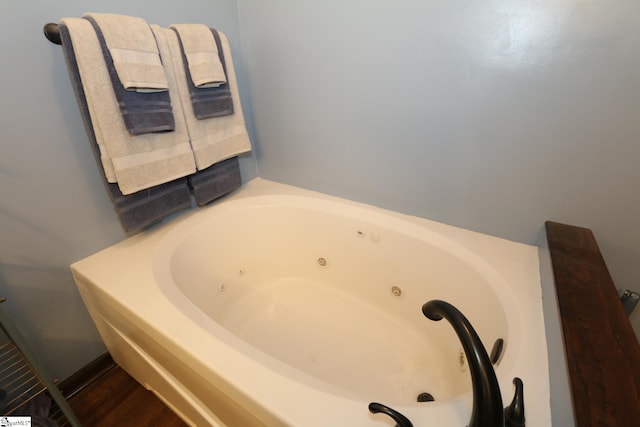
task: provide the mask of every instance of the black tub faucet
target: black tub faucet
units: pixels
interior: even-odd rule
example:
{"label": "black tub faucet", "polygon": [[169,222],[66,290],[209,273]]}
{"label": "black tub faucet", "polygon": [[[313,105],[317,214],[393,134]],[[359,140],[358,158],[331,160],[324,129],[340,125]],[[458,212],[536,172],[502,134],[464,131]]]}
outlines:
{"label": "black tub faucet", "polygon": [[467,427],[525,427],[524,406],[522,381],[518,378],[513,379],[516,391],[513,401],[509,407],[504,409],[498,382],[489,357],[479,337],[470,323],[462,313],[452,305],[444,301],[438,300],[432,300],[422,305],[422,312],[427,318],[436,321],[446,318],[453,328],[462,344],[468,363],[472,379],[473,399],[472,415]]}
{"label": "black tub faucet", "polygon": [[371,402],[368,407],[370,412],[374,414],[378,413],[382,413],[387,415],[397,422],[396,427],[414,427],[410,420],[400,413],[385,405],[375,402]]}
{"label": "black tub faucet", "polygon": [[525,413],[524,406],[523,383],[520,378],[517,377],[513,379],[513,383],[516,389],[512,403],[504,410],[505,418],[505,427],[525,427]]}

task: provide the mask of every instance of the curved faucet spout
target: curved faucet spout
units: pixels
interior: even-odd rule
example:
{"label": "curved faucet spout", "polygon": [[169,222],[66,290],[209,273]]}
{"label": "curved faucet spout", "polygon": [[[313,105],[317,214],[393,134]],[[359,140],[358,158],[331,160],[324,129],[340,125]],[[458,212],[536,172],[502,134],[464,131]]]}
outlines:
{"label": "curved faucet spout", "polygon": [[381,413],[385,414],[392,418],[397,423],[395,427],[413,427],[413,425],[409,419],[408,419],[402,414],[385,405],[375,402],[371,402],[368,407],[370,412],[374,414]]}
{"label": "curved faucet spout", "polygon": [[497,379],[489,357],[479,337],[470,323],[462,313],[452,305],[446,302],[438,300],[433,300],[426,303],[422,306],[422,313],[431,320],[438,321],[444,318],[451,324],[462,344],[468,363],[472,380],[473,396],[473,405],[471,417],[468,427],[501,427],[505,426],[504,412],[501,395]]}

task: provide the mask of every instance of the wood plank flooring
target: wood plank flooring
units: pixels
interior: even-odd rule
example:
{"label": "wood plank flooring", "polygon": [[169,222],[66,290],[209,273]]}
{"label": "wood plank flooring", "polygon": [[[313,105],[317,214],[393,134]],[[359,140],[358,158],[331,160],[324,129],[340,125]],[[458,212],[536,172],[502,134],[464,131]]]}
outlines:
{"label": "wood plank flooring", "polygon": [[67,398],[69,404],[84,427],[105,427],[109,426],[134,427],[186,427],[185,423],[151,392],[147,390],[113,362],[109,356],[105,355],[76,375],[60,384],[61,391]]}

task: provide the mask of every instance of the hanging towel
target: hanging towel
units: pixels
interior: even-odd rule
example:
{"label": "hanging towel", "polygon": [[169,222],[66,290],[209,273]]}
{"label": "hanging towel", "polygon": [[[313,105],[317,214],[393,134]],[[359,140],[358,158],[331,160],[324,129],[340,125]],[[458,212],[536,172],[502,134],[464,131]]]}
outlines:
{"label": "hanging towel", "polygon": [[111,184],[108,188],[112,202],[122,225],[127,234],[133,234],[143,230],[157,223],[168,216],[183,210],[190,209],[192,205],[192,200],[187,178],[182,178],[167,183],[149,188],[130,195],[123,195],[116,185]]}
{"label": "hanging towel", "polygon": [[176,80],[171,63],[167,61],[166,73],[172,98],[172,103],[177,111],[175,132],[159,133],[152,133],[136,136],[130,135],[120,117],[117,100],[109,84],[109,74],[105,65],[97,36],[90,22],[86,19],[66,18],[62,20],[68,30],[85,95],[103,166],[109,182],[117,182],[121,193],[126,195],[191,174],[196,170],[180,100],[177,96]]}
{"label": "hanging towel", "polygon": [[188,177],[189,185],[197,205],[201,207],[225,195],[241,186],[241,176],[238,157],[236,156],[213,165]]}
{"label": "hanging towel", "polygon": [[92,24],[98,37],[111,82],[126,128],[134,135],[157,132],[171,131],[175,130],[175,125],[170,96],[168,92],[169,85],[163,65],[160,58],[155,39],[147,23],[141,18],[110,14],[86,14],[85,18]]}
{"label": "hanging towel", "polygon": [[99,29],[103,36],[119,80],[126,90],[146,92],[151,91],[167,91],[169,87],[164,68],[161,61],[155,40],[147,22],[142,18],[123,15],[96,13],[88,13],[83,16],[91,20]]}
{"label": "hanging towel", "polygon": [[173,24],[169,26],[177,33],[181,43],[182,51],[186,58],[186,64],[190,79],[197,88],[216,87],[227,82],[226,77],[219,54],[218,46],[213,37],[211,30],[206,26],[202,24]]}
{"label": "hanging towel", "polygon": [[[110,197],[117,215],[126,233],[130,235],[138,232],[174,213],[191,207],[191,197],[186,177],[152,187],[146,190],[129,195],[123,195],[117,184],[111,183],[106,175],[107,169],[99,167]],[[96,112],[89,103],[83,85],[70,33],[66,23],[69,20],[63,20],[59,27],[64,55],[71,81],[85,127],[91,143],[92,148],[100,164],[105,165],[104,154],[106,150],[98,145],[97,137],[93,123]],[[113,168],[110,173],[114,173]]]}
{"label": "hanging towel", "polygon": [[195,117],[189,95],[184,65],[181,54],[177,34],[172,30],[162,28],[156,25],[150,25],[156,37],[162,57],[168,57],[162,52],[168,47],[173,61],[179,96],[181,100],[190,140],[198,170],[203,170],[214,164],[251,150],[251,145],[245,124],[228,42],[223,33],[218,32],[226,65],[228,83],[233,103],[234,114],[225,116],[199,120]]}
{"label": "hanging towel", "polygon": [[[229,86],[226,77],[226,63],[222,49],[220,38],[217,31],[200,24],[174,24],[170,26],[177,33],[187,84],[194,114],[198,120],[234,114],[233,103]],[[210,85],[198,85],[198,82],[208,82]],[[203,58],[202,62],[196,63],[197,58]],[[201,54],[200,50],[206,54]]]}

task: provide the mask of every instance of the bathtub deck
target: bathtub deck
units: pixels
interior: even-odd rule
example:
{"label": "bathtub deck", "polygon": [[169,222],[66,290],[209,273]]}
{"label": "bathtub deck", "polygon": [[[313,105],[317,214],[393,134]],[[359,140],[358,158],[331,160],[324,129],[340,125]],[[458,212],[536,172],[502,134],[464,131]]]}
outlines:
{"label": "bathtub deck", "polygon": [[149,391],[144,388],[113,362],[112,358],[107,354],[92,363],[60,384],[60,388],[83,426],[93,427],[120,426],[187,427],[185,423]]}

